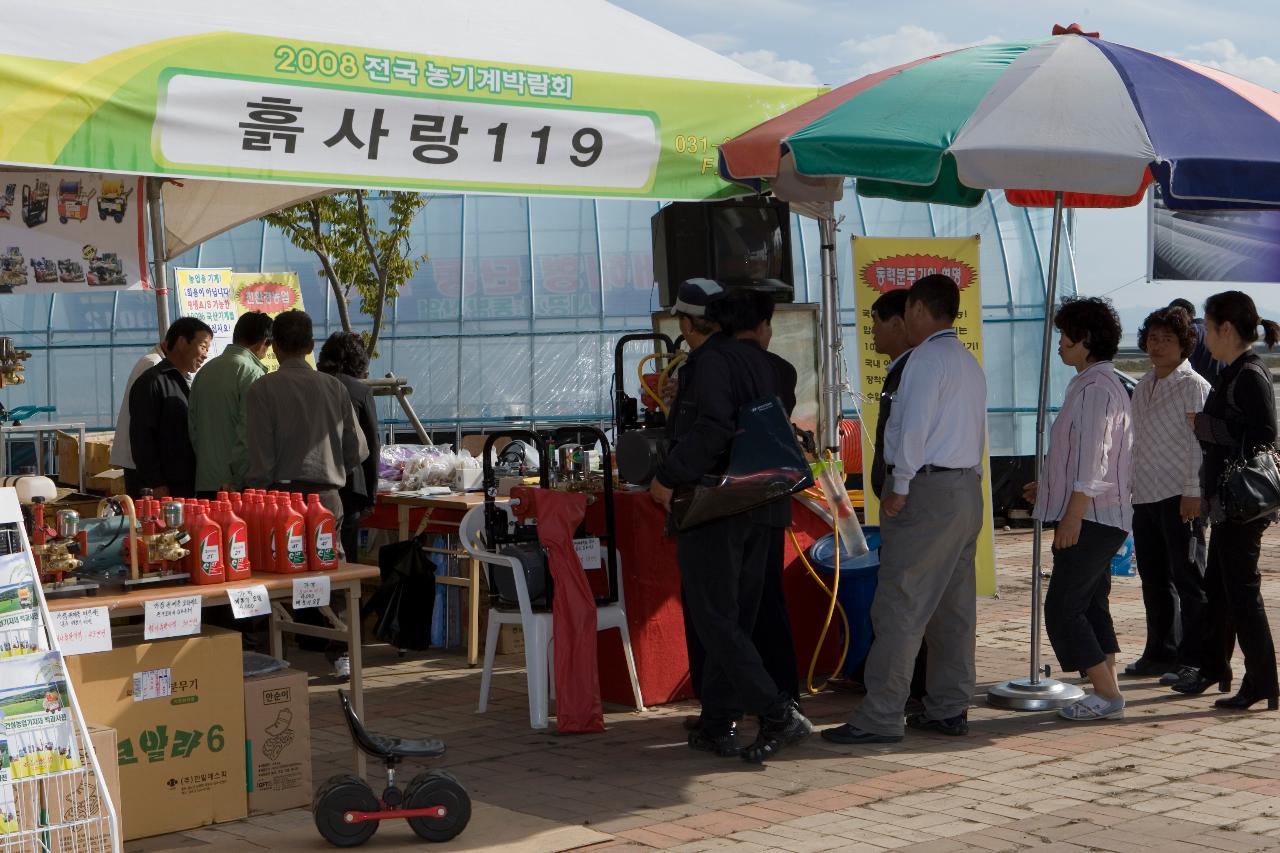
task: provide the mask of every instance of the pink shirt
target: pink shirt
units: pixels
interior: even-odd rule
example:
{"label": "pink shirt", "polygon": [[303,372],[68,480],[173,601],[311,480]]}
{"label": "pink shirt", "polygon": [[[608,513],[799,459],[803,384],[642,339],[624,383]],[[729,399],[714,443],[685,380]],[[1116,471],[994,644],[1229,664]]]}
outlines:
{"label": "pink shirt", "polygon": [[1084,519],[1128,531],[1132,529],[1131,479],[1133,464],[1133,441],[1130,400],[1110,360],[1096,363],[1076,375],[1068,385],[1063,406],[1051,427],[1049,452],[1042,468],[1034,516],[1044,522],[1058,521],[1064,516],[1072,492],[1082,492],[1091,498]]}

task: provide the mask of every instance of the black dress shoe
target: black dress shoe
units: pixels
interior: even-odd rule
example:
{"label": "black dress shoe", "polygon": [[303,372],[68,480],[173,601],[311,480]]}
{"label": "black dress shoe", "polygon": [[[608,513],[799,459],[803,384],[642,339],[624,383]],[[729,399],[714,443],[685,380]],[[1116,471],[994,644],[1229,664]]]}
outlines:
{"label": "black dress shoe", "polygon": [[932,719],[923,714],[914,714],[907,717],[906,722],[907,726],[917,730],[937,732],[949,736],[963,736],[968,734],[969,728],[966,715],[962,714],[944,719]]}
{"label": "black dress shoe", "polygon": [[743,760],[749,763],[762,763],[765,759],[770,758],[783,748],[798,743],[808,737],[814,730],[813,724],[801,713],[798,705],[791,701],[781,713],[763,717],[757,738],[752,744],[744,748],[741,753]]}
{"label": "black dress shoe", "polygon": [[1223,676],[1207,675],[1200,670],[1189,668],[1172,687],[1174,691],[1185,694],[1197,695],[1203,693],[1212,685],[1217,683],[1219,692],[1229,692],[1233,678],[1232,673],[1228,670]]}
{"label": "black dress shoe", "polygon": [[1274,711],[1280,709],[1280,695],[1273,694],[1269,696],[1265,696],[1255,691],[1246,680],[1237,694],[1231,697],[1218,699],[1214,703],[1216,707],[1235,710],[1247,710],[1253,705],[1265,699],[1267,703],[1267,710]]}
{"label": "black dress shoe", "polygon": [[1171,686],[1177,683],[1189,673],[1194,674],[1197,668],[1185,665],[1178,668],[1174,671],[1167,672],[1161,675],[1158,683],[1163,686]]}
{"label": "black dress shoe", "polygon": [[689,748],[699,751],[711,752],[720,757],[733,757],[741,754],[743,750],[736,737],[736,727],[729,729],[728,733],[714,734],[709,734],[706,729],[700,727],[690,732],[688,739]]}
{"label": "black dress shoe", "polygon": [[1177,668],[1175,662],[1169,661],[1157,661],[1141,657],[1135,661],[1125,666],[1124,671],[1125,676],[1142,677],[1160,676]]}
{"label": "black dress shoe", "polygon": [[821,737],[830,742],[847,745],[853,744],[897,743],[903,741],[903,736],[885,735],[865,731],[848,724],[844,724],[838,727],[826,729],[821,732]]}

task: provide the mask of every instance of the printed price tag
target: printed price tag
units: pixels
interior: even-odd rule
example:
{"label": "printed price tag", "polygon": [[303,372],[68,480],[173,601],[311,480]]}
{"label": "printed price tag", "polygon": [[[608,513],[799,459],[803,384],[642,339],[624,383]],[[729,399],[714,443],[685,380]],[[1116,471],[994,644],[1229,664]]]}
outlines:
{"label": "printed price tag", "polygon": [[73,610],[55,611],[51,614],[59,648],[65,656],[109,651],[113,648],[107,607],[95,607]]}
{"label": "printed price tag", "polygon": [[146,601],[144,605],[144,640],[153,640],[199,634],[201,629],[201,597],[197,595]]}
{"label": "printed price tag", "polygon": [[228,589],[227,592],[234,618],[239,619],[255,616],[270,615],[271,610],[269,595],[265,585],[260,584],[246,587]]}
{"label": "printed price tag", "polygon": [[164,668],[153,670],[133,673],[133,698],[135,702],[153,699],[170,697],[172,693],[171,668]]}
{"label": "printed price tag", "polygon": [[601,568],[602,562],[601,547],[599,538],[592,537],[588,538],[574,539],[575,550],[585,570],[596,570]]}
{"label": "printed price tag", "polygon": [[321,607],[329,605],[331,596],[330,578],[326,575],[321,575],[314,577],[298,577],[293,580],[293,609],[300,609]]}

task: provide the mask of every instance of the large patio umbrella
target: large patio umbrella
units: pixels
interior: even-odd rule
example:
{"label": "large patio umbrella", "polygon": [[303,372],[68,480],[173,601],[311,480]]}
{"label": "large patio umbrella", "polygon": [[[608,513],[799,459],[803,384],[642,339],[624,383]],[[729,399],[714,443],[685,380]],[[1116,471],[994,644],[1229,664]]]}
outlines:
{"label": "large patio umbrella", "polygon": [[[1154,179],[1170,209],[1280,208],[1280,94],[1219,71],[1105,41],[1073,24],[1040,41],[981,45],[926,58],[863,77],[747,131],[720,147],[720,170],[728,179],[781,194],[794,191],[836,193],[846,177],[855,177],[860,195],[968,206],[977,205],[987,189],[1003,189],[1012,204],[1054,207],[1037,407],[1036,476],[1043,457],[1052,326],[1064,207],[1118,207],[1139,204]],[[992,703],[1024,709],[1056,708],[1081,695],[1079,689],[1042,677],[1039,652],[1041,524],[1034,526],[1031,678],[1002,684],[988,695]],[[828,322],[827,390],[838,386],[838,338]],[[833,268],[824,279],[827,315],[834,318],[837,294]],[[834,264],[833,224],[824,233],[824,264]]]}

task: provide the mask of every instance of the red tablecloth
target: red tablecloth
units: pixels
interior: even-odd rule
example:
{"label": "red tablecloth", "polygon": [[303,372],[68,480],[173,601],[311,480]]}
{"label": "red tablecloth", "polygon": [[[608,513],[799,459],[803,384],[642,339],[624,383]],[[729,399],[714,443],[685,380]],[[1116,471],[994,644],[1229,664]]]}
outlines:
{"label": "red tablecloth", "polygon": [[[674,541],[663,536],[665,516],[645,491],[616,491],[615,512],[629,630],[644,704],[658,705],[692,697]],[[788,538],[783,583],[794,632],[800,675],[803,686],[830,598],[805,570]],[[632,705],[633,700],[618,630],[598,634],[598,656],[602,699],[613,704]],[[802,548],[808,548],[816,538],[830,531],[828,526],[799,502],[794,502],[793,526]],[[820,656],[816,676],[820,681],[834,670],[842,640],[837,613]],[[362,526],[395,530],[398,526],[396,507],[382,504]],[[597,500],[588,508],[587,523],[593,533],[604,533],[604,500]],[[436,533],[456,533],[456,528],[436,528],[434,521],[457,521],[462,514],[436,510],[429,531]],[[592,588],[598,594],[606,593],[606,573],[602,570],[588,573]],[[410,529],[416,529],[423,511],[413,510]]]}
{"label": "red tablecloth", "polygon": [[[615,493],[615,509],[629,629],[641,690],[646,705],[662,704],[692,697],[674,540],[662,536],[665,516],[645,491]],[[784,584],[792,622],[802,683],[809,666],[830,598],[808,575],[788,539]],[[606,702],[628,705],[633,703],[618,631],[600,633],[598,650],[602,696]],[[830,530],[825,523],[798,502],[794,504],[794,527],[802,549]],[[833,671],[842,639],[838,623],[828,634],[816,673],[820,680]],[[588,509],[588,522],[594,532],[603,530],[603,501],[597,501]],[[593,588],[603,593],[604,572],[593,572]]]}

